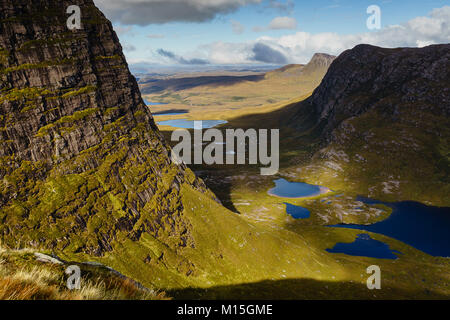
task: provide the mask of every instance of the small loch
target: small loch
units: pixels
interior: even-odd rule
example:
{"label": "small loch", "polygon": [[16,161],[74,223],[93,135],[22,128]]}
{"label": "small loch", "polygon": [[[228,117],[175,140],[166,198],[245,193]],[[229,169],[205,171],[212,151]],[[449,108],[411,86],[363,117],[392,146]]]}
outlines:
{"label": "small loch", "polygon": [[385,235],[405,243],[432,256],[450,257],[450,208],[429,206],[416,202],[407,201],[401,202],[387,203],[358,196],[357,200],[369,204],[383,204],[392,208],[392,214],[386,219],[377,223],[369,225],[345,224],[334,225],[329,227],[347,228],[362,230]]}
{"label": "small loch", "polygon": [[306,219],[310,217],[310,212],[308,209],[298,206],[287,203],[283,203],[286,205],[286,212],[290,215],[295,219]]}
{"label": "small loch", "polygon": [[290,182],[281,178],[274,181],[275,183],[275,187],[269,190],[268,193],[270,195],[285,198],[300,198],[305,197],[316,196],[329,191],[329,189],[320,186],[299,182]]}
{"label": "small loch", "polygon": [[188,113],[188,111],[180,110],[170,110],[166,111],[162,111],[154,113],[151,114],[154,116],[168,116],[183,115]]}
{"label": "small loch", "polygon": [[361,256],[382,259],[396,259],[399,257],[394,253],[401,254],[401,252],[395,250],[391,250],[389,245],[377,240],[371,238],[369,234],[358,234],[356,239],[351,243],[337,243],[334,247],[330,249],[326,249],[327,252],[334,253],[341,253],[354,256]]}

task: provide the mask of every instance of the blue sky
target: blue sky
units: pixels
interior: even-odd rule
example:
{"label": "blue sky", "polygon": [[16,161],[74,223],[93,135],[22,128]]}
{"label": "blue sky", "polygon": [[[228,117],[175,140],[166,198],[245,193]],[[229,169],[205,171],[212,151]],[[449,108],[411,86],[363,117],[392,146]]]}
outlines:
{"label": "blue sky", "polygon": [[[255,63],[262,64],[305,63],[315,51],[337,54],[361,42],[390,47],[401,46],[420,46],[437,43],[450,42],[449,30],[450,8],[444,0],[389,0],[373,1],[333,0],[298,1],[289,0],[94,0],[113,23],[130,63],[144,62],[151,64],[242,64]],[[366,11],[369,5],[378,5],[381,10],[381,30],[369,30],[365,24],[369,16]],[[256,53],[257,43],[260,50]]]}

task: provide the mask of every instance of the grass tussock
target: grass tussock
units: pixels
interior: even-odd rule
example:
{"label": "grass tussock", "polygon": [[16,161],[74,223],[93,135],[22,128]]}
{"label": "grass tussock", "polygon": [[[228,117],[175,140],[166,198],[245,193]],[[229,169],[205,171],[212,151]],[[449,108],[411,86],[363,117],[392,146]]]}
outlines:
{"label": "grass tussock", "polygon": [[0,300],[157,300],[168,299],[163,292],[157,292],[143,288],[137,286],[133,280],[117,275],[102,267],[94,266],[79,265],[81,270],[81,288],[78,290],[69,290],[66,285],[67,277],[65,270],[68,265],[57,265],[35,261],[34,253],[30,250],[8,250],[0,247]]}

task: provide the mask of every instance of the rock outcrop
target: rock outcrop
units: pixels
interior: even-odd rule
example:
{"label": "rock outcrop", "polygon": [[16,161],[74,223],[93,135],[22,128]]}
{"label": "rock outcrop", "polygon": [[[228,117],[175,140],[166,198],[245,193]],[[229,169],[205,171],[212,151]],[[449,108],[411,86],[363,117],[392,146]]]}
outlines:
{"label": "rock outcrop", "polygon": [[[6,0],[0,3],[0,237],[6,245],[40,247],[86,253],[99,256],[112,249],[112,240],[129,239],[136,241],[146,232],[170,247],[195,245],[190,233],[190,223],[183,218],[183,204],[180,193],[181,186],[185,185],[214,197],[189,169],[171,162],[169,148],[161,136],[148,109],[143,102],[135,79],[130,73],[117,37],[111,24],[95,6],[92,0],[42,0],[38,1]],[[72,4],[81,8],[81,29],[69,30],[66,22],[70,15],[66,11]]]}
{"label": "rock outcrop", "polygon": [[322,70],[328,70],[328,69],[332,63],[336,58],[336,56],[331,55],[323,53],[315,53],[308,64],[305,67],[305,72],[312,72],[317,69]]}
{"label": "rock outcrop", "polygon": [[266,78],[287,77],[297,78],[299,82],[311,81],[317,86],[320,82],[326,73],[328,69],[336,57],[334,56],[322,53],[315,53],[307,65],[299,64],[293,64],[287,65],[281,68],[271,71],[266,74]]}

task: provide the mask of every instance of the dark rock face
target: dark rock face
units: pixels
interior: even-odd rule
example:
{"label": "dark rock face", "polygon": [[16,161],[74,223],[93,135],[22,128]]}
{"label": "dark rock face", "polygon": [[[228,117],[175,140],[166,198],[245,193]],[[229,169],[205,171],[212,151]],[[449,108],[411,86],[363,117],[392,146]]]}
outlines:
{"label": "dark rock face", "polygon": [[[387,49],[366,45],[358,45],[354,49],[345,51],[331,65],[321,84],[314,92],[311,98],[303,104],[308,111],[314,114],[315,123],[323,126],[323,133],[329,136],[332,130],[338,126],[345,119],[365,113],[370,109],[383,109],[386,115],[390,114],[393,119],[399,118],[400,105],[412,105],[448,117],[450,110],[450,95],[449,91],[450,71],[450,45],[435,45],[419,49],[411,48]],[[298,121],[300,113],[291,123],[294,127]]]}
{"label": "dark rock face", "polygon": [[[92,0],[43,0],[37,1],[5,0],[0,3],[0,219],[0,237],[6,244],[64,249],[98,255],[112,250],[111,241],[125,237],[135,240],[146,232],[172,246],[193,246],[194,242],[189,233],[189,223],[182,218],[181,186],[187,185],[203,192],[208,192],[202,181],[197,179],[190,170],[172,163],[167,145],[163,140],[148,109],[143,102],[135,79],[130,73],[117,37],[111,24],[95,6]],[[82,29],[70,31],[67,27],[67,8],[71,5],[78,5],[81,9]]]}
{"label": "dark rock face", "polygon": [[[76,1],[82,9],[83,29],[71,31],[66,27],[66,9],[74,1],[2,1],[1,8],[2,31],[0,43],[3,53],[1,84],[2,96],[1,113],[4,117],[1,134],[2,140],[11,142],[0,148],[0,156],[16,155],[22,159],[34,161],[51,159],[55,154],[70,157],[99,143],[103,135],[98,130],[124,116],[130,123],[129,128],[133,128],[138,121],[131,115],[140,109],[144,112],[143,119],[154,132],[155,127],[149,113],[144,110],[136,82],[129,72],[118,39],[110,24],[94,6],[91,1]],[[61,135],[61,130],[65,125],[63,118],[87,109],[91,110],[83,124]],[[41,134],[37,134],[39,130],[50,124],[55,124]],[[102,114],[109,108],[118,108],[110,111],[107,115]]]}

